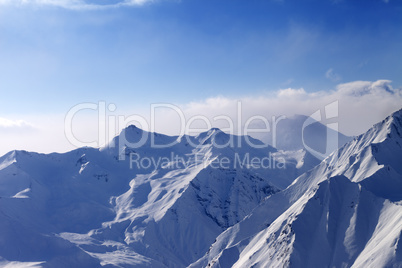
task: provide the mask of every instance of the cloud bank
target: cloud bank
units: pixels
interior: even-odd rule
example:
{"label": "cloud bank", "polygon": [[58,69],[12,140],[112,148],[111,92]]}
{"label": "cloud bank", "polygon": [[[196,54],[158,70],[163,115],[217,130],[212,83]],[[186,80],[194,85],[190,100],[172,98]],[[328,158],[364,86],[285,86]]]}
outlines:
{"label": "cloud bank", "polygon": [[5,118],[0,117],[0,129],[4,131],[5,130],[18,130],[22,129],[33,128],[33,125],[23,120],[12,120]]}
{"label": "cloud bank", "polygon": [[[213,120],[218,116],[226,116],[232,118],[234,122],[240,122],[237,126],[244,127],[248,119],[254,116],[261,116],[270,121],[273,116],[285,116],[289,117],[295,114],[305,115],[309,116],[318,110],[323,111],[326,105],[337,101],[339,105],[339,114],[336,120],[339,125],[339,130],[343,133],[350,136],[362,134],[374,124],[380,121],[393,112],[402,108],[402,89],[394,89],[389,80],[379,80],[377,81],[357,81],[340,84],[332,91],[309,92],[302,88],[297,89],[289,88],[269,93],[263,96],[253,97],[231,98],[220,96],[197,102],[191,102],[180,107],[187,120],[195,116],[201,115],[211,121],[213,127],[228,128],[228,123],[224,120]],[[162,108],[156,115],[156,131],[171,134],[177,134],[177,130],[180,126],[179,117],[176,111]],[[193,127],[205,128],[206,124],[200,119],[192,123]]]}

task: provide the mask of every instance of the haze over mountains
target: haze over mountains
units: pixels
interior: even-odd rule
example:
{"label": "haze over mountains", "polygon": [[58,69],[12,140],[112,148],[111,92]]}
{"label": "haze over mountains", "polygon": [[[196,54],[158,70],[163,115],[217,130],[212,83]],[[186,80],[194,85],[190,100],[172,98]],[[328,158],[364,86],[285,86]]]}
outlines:
{"label": "haze over mountains", "polygon": [[[335,136],[338,147],[342,146],[353,138],[344,135],[314,120],[310,125],[303,126],[306,121],[309,117],[304,115],[294,115],[294,116],[282,119],[276,124],[275,139],[275,148],[286,151],[293,151],[303,149],[305,149],[305,145],[319,152],[325,153],[326,144],[331,141],[326,140]],[[274,138],[272,134],[275,132],[271,131],[265,136],[261,139],[269,144],[273,145]]]}
{"label": "haze over mountains", "polygon": [[[306,118],[298,116],[283,122],[279,150],[250,137],[229,135],[215,128],[195,136],[175,137],[146,132],[134,126],[127,127],[107,146],[101,149],[82,148],[63,154],[40,154],[22,151],[13,151],[0,158],[0,265],[29,265],[33,267],[241,267],[389,267],[402,265],[402,254],[400,240],[402,228],[402,213],[400,201],[402,197],[402,109],[349,142],[320,163],[314,156],[300,147],[300,133],[296,131]],[[312,125],[312,133],[325,137],[325,125]],[[339,135],[340,144],[345,142],[350,138]],[[165,148],[155,148],[151,141],[159,145],[170,145]],[[144,138],[140,147],[131,146]],[[322,144],[316,136],[310,141]]]}

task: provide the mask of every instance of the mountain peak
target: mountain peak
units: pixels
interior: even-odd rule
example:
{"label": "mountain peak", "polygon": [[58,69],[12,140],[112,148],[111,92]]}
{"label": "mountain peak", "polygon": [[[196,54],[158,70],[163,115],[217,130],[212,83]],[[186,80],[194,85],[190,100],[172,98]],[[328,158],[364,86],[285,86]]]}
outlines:
{"label": "mountain peak", "polygon": [[209,132],[224,132],[222,130],[216,127],[214,127],[210,129]]}
{"label": "mountain peak", "polygon": [[216,135],[220,133],[222,133],[226,135],[229,135],[225,133],[220,129],[215,127],[213,128],[212,128],[206,131],[199,133],[196,137],[199,139],[206,139],[207,137],[211,137]]}
{"label": "mountain peak", "polygon": [[288,119],[293,120],[302,121],[302,124],[308,117],[309,116],[299,114],[295,114],[293,115],[288,117],[284,120]]}
{"label": "mountain peak", "polygon": [[399,110],[395,112],[390,116],[392,119],[392,120],[396,127],[400,128],[402,125],[402,109]]}
{"label": "mountain peak", "polygon": [[321,159],[327,154],[331,152],[327,149],[328,145],[333,144],[332,149],[336,149],[352,139],[350,137],[346,136],[339,132],[338,132],[315,120],[310,122],[311,118],[305,115],[296,114],[285,118],[278,118],[275,124],[276,125],[275,132],[273,131],[268,133],[263,137],[261,139],[279,150],[290,151],[295,151],[309,148],[314,152],[316,157]]}
{"label": "mountain peak", "polygon": [[391,117],[393,122],[392,122],[391,126],[392,124],[395,128],[395,131],[398,132],[399,136],[402,137],[400,133],[402,132],[402,109],[399,110],[393,113],[390,117]]}
{"label": "mountain peak", "polygon": [[393,139],[396,137],[400,139],[402,138],[402,108],[389,116],[382,121],[376,124],[365,133],[358,137],[360,137],[368,142],[375,143],[381,143],[389,139]]}
{"label": "mountain peak", "polygon": [[214,127],[204,132],[200,133],[201,134],[205,133],[205,135],[209,135],[208,136],[213,134],[222,133],[227,134],[220,129],[221,128]]}
{"label": "mountain peak", "polygon": [[392,114],[391,116],[394,117],[402,118],[402,108]]}
{"label": "mountain peak", "polygon": [[121,132],[125,131],[124,132],[134,131],[138,133],[142,132],[140,133],[144,132],[144,130],[140,128],[133,124],[132,124],[128,126],[121,131]]}

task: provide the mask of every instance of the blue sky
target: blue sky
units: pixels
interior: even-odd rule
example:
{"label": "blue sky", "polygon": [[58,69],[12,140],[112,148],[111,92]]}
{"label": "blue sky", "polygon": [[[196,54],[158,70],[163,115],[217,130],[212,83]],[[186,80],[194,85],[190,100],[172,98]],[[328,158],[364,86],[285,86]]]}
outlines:
{"label": "blue sky", "polygon": [[[309,91],[333,89],[337,83],[358,80],[390,79],[395,87],[402,86],[402,2],[398,0],[343,1],[309,0],[304,1],[234,0],[227,1],[193,0],[171,1],[160,0],[138,5],[97,10],[89,9],[77,10],[42,4],[1,5],[0,12],[0,88],[2,95],[0,113],[49,112],[61,112],[77,102],[105,100],[126,106],[162,101],[184,103],[218,95],[230,96],[260,94],[286,87],[298,88],[302,87]],[[115,3],[120,1],[94,1],[90,3]]]}
{"label": "blue sky", "polygon": [[183,105],[208,102],[211,98],[222,97],[231,99],[268,97],[288,88],[305,91],[306,95],[310,94],[336,91],[339,85],[355,81],[367,81],[388,80],[393,81],[379,84],[390,84],[395,89],[402,88],[402,0],[368,0],[364,1],[332,0],[141,0],[0,0],[0,123],[7,125],[54,124],[64,116],[70,108],[79,103],[104,101],[115,104],[120,110],[128,112],[148,107],[150,103],[167,102]]}

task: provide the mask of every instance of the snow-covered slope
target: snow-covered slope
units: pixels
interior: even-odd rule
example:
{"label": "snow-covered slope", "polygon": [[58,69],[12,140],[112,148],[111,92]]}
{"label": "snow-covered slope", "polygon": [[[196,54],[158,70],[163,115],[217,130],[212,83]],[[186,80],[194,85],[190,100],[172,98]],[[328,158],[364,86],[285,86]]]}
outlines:
{"label": "snow-covered slope", "polygon": [[243,220],[223,232],[204,257],[192,264],[192,267],[354,267],[402,267],[401,237],[402,223],[402,109],[374,126],[366,133],[356,138],[338,150],[313,169],[297,178],[287,189],[269,197],[257,207]]}
{"label": "snow-covered slope", "polygon": [[279,151],[249,137],[229,135],[215,128],[195,136],[172,137],[144,131],[133,126],[127,128],[107,146],[101,149],[83,148],[63,154],[40,154],[14,150],[0,158],[0,265],[19,265],[27,267],[184,267],[284,267],[384,267],[401,266],[402,194],[402,109],[348,143],[315,167],[317,160],[305,150],[293,151]]}
{"label": "snow-covered slope", "polygon": [[[309,155],[303,152],[285,153],[270,147],[255,148],[246,141],[251,140],[253,145],[263,145],[260,141],[248,137],[228,135],[216,128],[196,136],[172,137],[143,131],[131,125],[126,129],[107,146],[101,149],[83,148],[63,154],[40,154],[21,151],[13,151],[0,158],[0,264],[52,267],[98,267],[102,265],[125,267],[184,267],[202,257],[220,233],[240,221],[267,197],[287,187],[300,174],[313,167],[316,162],[308,161]],[[253,165],[249,159],[266,159],[264,166]],[[154,144],[163,145],[170,144],[165,148],[155,148]],[[143,140],[140,146],[132,146]]]}

